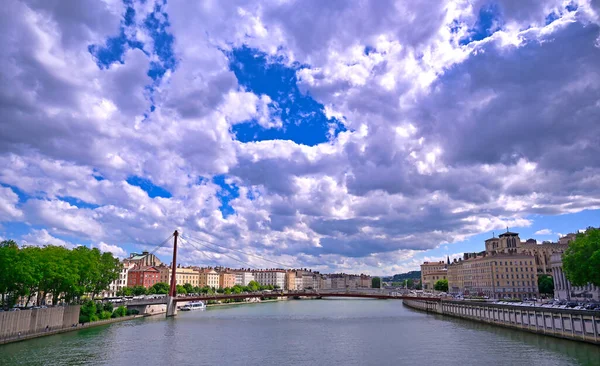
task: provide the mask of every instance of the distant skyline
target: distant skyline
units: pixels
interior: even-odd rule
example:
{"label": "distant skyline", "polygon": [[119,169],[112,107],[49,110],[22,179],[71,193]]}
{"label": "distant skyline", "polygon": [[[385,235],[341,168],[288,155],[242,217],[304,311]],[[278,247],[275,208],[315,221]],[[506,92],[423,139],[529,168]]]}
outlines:
{"label": "distant skyline", "polygon": [[[482,250],[484,240],[509,228],[525,239],[547,240],[600,223],[600,1],[590,0],[564,1],[463,0],[423,1],[278,1],[73,0],[55,1],[9,0],[3,4],[0,32],[0,237],[31,245],[87,245],[122,256],[156,246],[177,229],[191,236],[287,264],[321,271],[389,275],[418,269],[419,263]],[[179,260],[183,264],[241,266],[232,258],[183,243]],[[273,265],[233,251],[234,258],[265,268]],[[166,263],[170,261],[168,246],[157,253]]]}

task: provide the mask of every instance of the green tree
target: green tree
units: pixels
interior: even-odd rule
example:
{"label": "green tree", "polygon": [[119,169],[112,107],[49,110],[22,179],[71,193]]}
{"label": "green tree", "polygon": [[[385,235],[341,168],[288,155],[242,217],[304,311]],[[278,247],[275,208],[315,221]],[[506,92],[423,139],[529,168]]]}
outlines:
{"label": "green tree", "polygon": [[248,291],[253,292],[260,291],[258,290],[262,287],[261,286],[258,282],[254,281],[250,281],[248,284]]}
{"label": "green tree", "polygon": [[180,285],[176,285],[176,293],[179,294],[187,294],[187,292],[184,286]]}
{"label": "green tree", "polygon": [[125,287],[118,291],[117,292],[117,296],[133,296],[133,289],[130,287]]}
{"label": "green tree", "polygon": [[132,294],[135,296],[139,296],[144,295],[147,293],[147,289],[144,287],[140,285],[139,285],[132,287]]}
{"label": "green tree", "polygon": [[372,280],[372,288],[381,288],[381,278],[379,277],[373,277]]}
{"label": "green tree", "polygon": [[[159,283],[156,283],[148,289],[148,293],[151,294],[168,294],[169,292],[170,287],[167,283],[161,282],[157,282]],[[179,293],[181,291],[177,290],[178,294]]]}
{"label": "green tree", "polygon": [[97,313],[96,303],[91,300],[87,300],[89,301],[84,302],[81,307],[80,310],[79,322],[82,323],[86,323],[98,320]]}
{"label": "green tree", "polygon": [[434,290],[438,291],[447,292],[448,290],[448,280],[446,279],[439,279],[434,285]]}
{"label": "green tree", "polygon": [[118,308],[114,310],[113,315],[115,317],[122,317],[126,315],[127,311],[126,307],[124,306],[119,306]]}
{"label": "green tree", "polygon": [[118,259],[113,256],[111,252],[103,252],[98,261],[98,265],[99,275],[94,277],[95,281],[92,284],[90,291],[94,296],[100,293],[105,290],[109,287],[110,283],[118,279],[122,269],[122,265]]}
{"label": "green tree", "polygon": [[12,307],[16,302],[18,295],[17,291],[18,285],[21,281],[21,276],[22,268],[25,264],[20,261],[19,254],[19,249],[17,243],[12,240],[5,240],[0,243],[0,292],[2,295],[2,306],[6,308]]}
{"label": "green tree", "polygon": [[564,272],[568,280],[575,286],[583,286],[590,283],[600,287],[600,229],[588,228],[585,233],[579,233],[574,241],[570,243],[562,258]]}
{"label": "green tree", "polygon": [[183,285],[184,289],[185,289],[186,293],[194,293],[194,287],[189,283],[187,283]]}
{"label": "green tree", "polygon": [[542,294],[548,294],[552,295],[554,292],[554,282],[552,277],[548,275],[539,275],[538,278],[538,284],[539,292]]}
{"label": "green tree", "polygon": [[104,311],[107,311],[111,313],[113,312],[114,306],[112,302],[107,301],[105,302],[104,302],[102,307]]}

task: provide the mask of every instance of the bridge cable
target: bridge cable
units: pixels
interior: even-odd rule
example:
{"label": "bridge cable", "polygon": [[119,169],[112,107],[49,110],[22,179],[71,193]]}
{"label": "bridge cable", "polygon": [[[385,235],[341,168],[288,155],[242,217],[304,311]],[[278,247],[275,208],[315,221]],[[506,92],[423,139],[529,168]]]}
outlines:
{"label": "bridge cable", "polygon": [[[284,268],[294,269],[294,267],[285,264],[272,260],[268,259],[258,255],[249,253],[239,250],[232,248],[226,247],[209,241],[196,238],[194,240],[197,242],[202,242],[222,249],[234,251],[245,255],[255,257],[263,260],[269,262],[276,264],[283,267]],[[189,239],[193,239],[193,237],[190,237],[187,233],[186,236]]]}
{"label": "bridge cable", "polygon": [[173,239],[173,234],[171,234],[171,235],[159,244],[152,249],[152,251],[149,251],[149,254],[153,254],[159,249],[165,245],[172,237]]}
{"label": "bridge cable", "polygon": [[[187,242],[198,249],[201,250],[197,245],[204,247],[214,252],[214,248],[209,247],[196,241],[196,240],[186,236]],[[224,253],[218,253],[217,251],[217,254],[225,256],[234,260],[249,267],[250,268],[258,268],[255,266],[250,264],[239,259]],[[192,241],[196,242],[195,245]]]}

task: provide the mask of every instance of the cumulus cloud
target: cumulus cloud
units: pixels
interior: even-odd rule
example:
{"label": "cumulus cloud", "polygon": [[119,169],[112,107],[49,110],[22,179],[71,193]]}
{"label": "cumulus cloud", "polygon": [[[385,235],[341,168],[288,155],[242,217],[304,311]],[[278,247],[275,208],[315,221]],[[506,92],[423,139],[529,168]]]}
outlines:
{"label": "cumulus cloud", "polygon": [[[0,223],[22,221],[38,227],[22,237],[30,243],[62,242],[48,232],[97,243],[98,248],[124,257],[127,246],[148,249],[161,242],[177,227],[192,237],[265,256],[281,263],[331,271],[382,273],[415,269],[422,251],[459,242],[485,231],[532,226],[532,215],[554,215],[600,208],[599,121],[600,117],[599,1],[527,1],[501,0],[490,10],[488,1],[349,2],[345,1],[237,1],[198,3],[184,1],[106,2],[10,0],[0,10],[4,22],[0,26],[0,184]],[[330,125],[321,143],[309,147],[290,138],[243,142],[237,139],[236,128],[285,133],[306,121],[306,114],[290,122],[280,101],[295,95],[280,90],[269,95],[247,88],[231,69],[249,66],[231,56],[241,46],[267,61],[265,66],[291,69],[301,93],[315,100],[313,112],[336,118],[343,127],[337,134]],[[183,243],[183,263],[241,265],[220,251]],[[170,194],[156,197],[130,181],[138,176]],[[494,11],[495,23],[491,29],[477,29],[481,11]],[[256,258],[238,253],[233,257],[258,267],[270,266]],[[255,70],[251,81],[267,84],[263,70]],[[167,260],[171,243],[157,251]],[[552,235],[549,228],[535,234]]]}
{"label": "cumulus cloud", "polygon": [[116,256],[116,257],[123,258],[127,257],[127,252],[122,248],[116,245],[113,245],[102,242],[98,244],[92,246],[98,248],[100,251],[105,252],[109,252]]}
{"label": "cumulus cloud", "polygon": [[34,229],[29,233],[22,237],[22,243],[25,245],[40,246],[51,245],[58,246],[62,246],[71,249],[78,245],[55,237],[50,234],[46,229],[42,229],[38,230]]}

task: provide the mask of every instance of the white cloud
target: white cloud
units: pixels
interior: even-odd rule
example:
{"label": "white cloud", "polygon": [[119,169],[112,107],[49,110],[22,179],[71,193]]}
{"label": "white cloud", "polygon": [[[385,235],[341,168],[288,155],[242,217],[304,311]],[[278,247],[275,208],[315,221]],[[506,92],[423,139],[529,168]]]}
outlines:
{"label": "white cloud", "polygon": [[71,249],[77,246],[76,244],[57,238],[53,236],[45,229],[38,230],[34,229],[29,233],[22,237],[22,245],[43,246],[47,245],[62,246]]}
{"label": "white cloud", "polygon": [[[415,269],[421,259],[415,255],[441,245],[453,252],[452,244],[489,230],[531,226],[530,214],[551,215],[600,208],[600,154],[594,137],[599,135],[597,101],[600,97],[597,45],[600,32],[590,3],[578,1],[580,11],[567,13],[561,1],[499,1],[506,25],[493,36],[468,45],[460,44],[476,21],[483,1],[414,1],[408,4],[382,0],[368,3],[336,2],[227,1],[217,4],[170,0],[167,6],[177,65],[158,82],[147,76],[151,62],[163,62],[154,51],[150,31],[141,26],[157,2],[135,3],[137,24],[126,27],[125,33],[144,43],[145,52],[127,48],[121,61],[99,69],[87,46],[104,44],[108,36],[117,36],[124,9],[122,2],[88,2],[77,12],[66,12],[53,2],[14,1],[6,3],[0,33],[0,77],[7,82],[0,89],[0,130],[0,183],[16,187],[29,197],[24,203],[11,188],[0,187],[0,222],[21,221],[46,228],[29,232],[23,239],[38,246],[48,242],[70,245],[48,233],[93,242],[118,255],[126,255],[124,248],[108,243],[156,245],[176,228],[226,246],[255,252],[277,261],[320,269],[386,273]],[[284,131],[289,127],[277,114],[277,98],[243,88],[230,68],[229,50],[244,45],[265,52],[270,63],[304,65],[297,69],[298,87],[324,106],[324,114],[341,119],[348,130],[318,146],[305,146],[286,139],[245,143],[235,140],[234,127],[252,120],[265,129]],[[220,212],[222,189],[210,179],[222,173],[239,187],[239,197],[229,201],[235,212],[226,218]],[[125,180],[133,175],[147,178],[172,193],[172,198],[151,197]],[[216,261],[217,255],[188,247],[190,261]],[[551,9],[563,17],[546,27],[544,20]],[[239,265],[221,255],[218,263]],[[258,267],[265,264],[250,258],[243,258]],[[159,251],[168,257],[169,248]]]}
{"label": "white cloud", "polygon": [[535,232],[535,235],[552,235],[553,233],[551,229],[542,229]]}
{"label": "white cloud", "polygon": [[100,242],[100,243],[96,245],[91,245],[94,247],[99,249],[100,251],[105,252],[109,252],[116,256],[120,258],[124,258],[127,257],[127,252],[122,248],[116,245],[113,245],[102,242]]}

